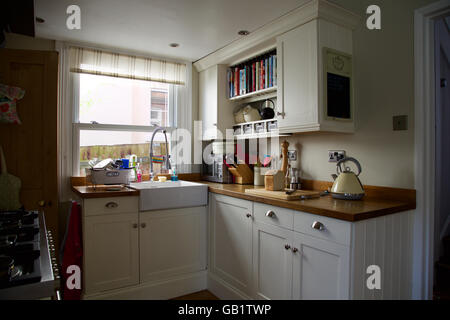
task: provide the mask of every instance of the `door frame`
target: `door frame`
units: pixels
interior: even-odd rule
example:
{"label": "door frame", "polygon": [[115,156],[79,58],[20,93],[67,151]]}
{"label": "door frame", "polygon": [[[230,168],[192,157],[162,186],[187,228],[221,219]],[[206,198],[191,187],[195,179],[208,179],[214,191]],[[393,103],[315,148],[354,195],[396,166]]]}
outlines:
{"label": "door frame", "polygon": [[435,189],[435,115],[435,45],[434,24],[436,20],[450,12],[450,1],[442,0],[428,6],[415,10],[414,19],[414,47],[415,69],[415,184],[417,204],[414,221],[413,260],[412,299],[431,299],[433,286],[434,236],[435,201],[434,197]]}

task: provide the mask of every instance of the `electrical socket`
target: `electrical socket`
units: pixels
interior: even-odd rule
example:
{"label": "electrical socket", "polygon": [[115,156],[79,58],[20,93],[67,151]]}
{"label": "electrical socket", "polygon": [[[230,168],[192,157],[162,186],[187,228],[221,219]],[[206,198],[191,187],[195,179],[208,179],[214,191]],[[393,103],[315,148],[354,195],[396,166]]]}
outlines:
{"label": "electrical socket", "polygon": [[295,150],[288,150],[288,159],[291,161],[296,161],[297,159],[297,151]]}
{"label": "electrical socket", "polygon": [[328,153],[328,162],[337,162],[344,158],[345,158],[345,151],[343,150],[329,150]]}

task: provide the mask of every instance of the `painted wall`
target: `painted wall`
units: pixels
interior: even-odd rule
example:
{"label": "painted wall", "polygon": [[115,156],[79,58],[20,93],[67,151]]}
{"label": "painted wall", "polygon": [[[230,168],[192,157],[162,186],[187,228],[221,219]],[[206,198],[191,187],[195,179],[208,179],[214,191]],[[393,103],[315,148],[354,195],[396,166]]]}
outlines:
{"label": "painted wall", "polygon": [[[354,32],[354,64],[356,93],[355,98],[357,126],[357,132],[351,135],[343,134],[312,133],[296,135],[288,139],[291,149],[297,148],[299,152],[299,160],[296,165],[302,169],[304,178],[331,181],[330,174],[335,172],[335,164],[328,163],[328,150],[345,150],[348,156],[355,157],[360,161],[363,171],[360,177],[363,184],[407,188],[414,188],[414,50],[413,43],[414,35],[413,18],[415,9],[435,1],[429,0],[380,0],[375,3],[381,7],[382,31],[369,31],[365,26],[366,8],[375,2],[368,0],[331,0],[335,3],[365,18],[363,25]],[[392,117],[396,115],[408,115],[408,131],[392,131]]]}

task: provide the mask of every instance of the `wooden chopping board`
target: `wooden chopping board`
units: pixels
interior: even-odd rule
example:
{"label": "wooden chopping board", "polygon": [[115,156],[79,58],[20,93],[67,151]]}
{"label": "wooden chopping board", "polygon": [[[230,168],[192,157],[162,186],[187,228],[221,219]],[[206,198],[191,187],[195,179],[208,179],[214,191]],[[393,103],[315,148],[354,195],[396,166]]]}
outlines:
{"label": "wooden chopping board", "polygon": [[273,198],[278,199],[291,201],[294,200],[299,200],[302,196],[314,198],[315,197],[320,197],[320,192],[318,191],[301,190],[297,190],[293,193],[289,195],[284,191],[270,191],[262,188],[260,189],[245,189],[245,192],[253,195]]}

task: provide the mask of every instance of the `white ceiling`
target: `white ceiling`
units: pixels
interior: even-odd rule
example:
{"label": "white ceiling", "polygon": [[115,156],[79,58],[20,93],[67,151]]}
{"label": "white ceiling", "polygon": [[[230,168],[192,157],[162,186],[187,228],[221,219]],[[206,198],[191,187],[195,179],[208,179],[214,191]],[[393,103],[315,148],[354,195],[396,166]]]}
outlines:
{"label": "white ceiling", "polygon": [[[195,61],[241,37],[236,33],[240,30],[254,31],[265,24],[280,17],[307,2],[307,0],[126,0],[35,0],[36,16],[46,19],[44,24],[36,24],[36,36],[42,38],[83,42],[93,45],[111,47],[156,55]],[[81,30],[69,30],[66,26],[67,15],[66,10],[70,4],[78,4],[81,9]],[[173,42],[181,44],[178,48],[172,48],[168,45]]]}

